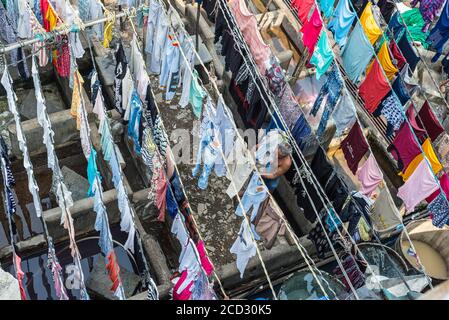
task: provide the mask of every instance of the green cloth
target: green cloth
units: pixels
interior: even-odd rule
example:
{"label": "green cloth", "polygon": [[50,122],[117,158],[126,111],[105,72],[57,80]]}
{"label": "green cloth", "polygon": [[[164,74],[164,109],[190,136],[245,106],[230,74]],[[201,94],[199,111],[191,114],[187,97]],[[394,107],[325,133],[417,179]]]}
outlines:
{"label": "green cloth", "polygon": [[316,76],[318,80],[320,79],[323,74],[325,74],[333,60],[333,53],[328,40],[326,32],[322,31],[310,61],[312,64],[316,66]]}
{"label": "green cloth", "polygon": [[[420,42],[423,46],[423,47],[427,49],[428,45],[426,42],[429,32],[423,33],[422,29],[425,23],[421,14],[418,8],[414,8],[401,14],[406,25],[410,32],[412,39],[416,42]],[[407,39],[411,40],[409,35],[407,32]],[[402,22],[401,18],[398,18],[400,23]]]}
{"label": "green cloth", "polygon": [[194,114],[197,118],[201,117],[203,99],[205,98],[207,94],[206,93],[199,84],[198,81],[198,71],[194,70],[191,83],[189,97],[189,102],[192,106]]}

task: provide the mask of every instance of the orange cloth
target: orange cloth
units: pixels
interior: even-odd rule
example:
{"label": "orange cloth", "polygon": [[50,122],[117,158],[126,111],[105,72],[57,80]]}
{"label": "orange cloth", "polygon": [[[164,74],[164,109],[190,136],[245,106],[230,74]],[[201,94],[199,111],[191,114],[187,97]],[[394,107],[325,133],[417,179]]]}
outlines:
{"label": "orange cloth", "polygon": [[[377,54],[379,61],[389,80],[391,80],[393,77],[398,71],[398,69],[393,65],[387,45],[387,42],[384,42],[379,51]],[[372,66],[372,62],[368,67],[367,69],[367,73],[369,72]]]}
{"label": "orange cloth", "polygon": [[361,16],[360,17],[360,21],[365,33],[371,44],[374,44],[377,40],[382,34],[382,30],[377,23],[374,17],[372,10],[372,3],[368,2]]}
{"label": "orange cloth", "polygon": [[[437,157],[435,153],[431,144],[430,138],[427,138],[422,145],[422,148],[425,154],[431,165],[434,174],[436,174],[443,168]],[[410,163],[404,172],[398,173],[403,179],[406,182],[418,166],[424,159],[423,153],[418,154]]]}

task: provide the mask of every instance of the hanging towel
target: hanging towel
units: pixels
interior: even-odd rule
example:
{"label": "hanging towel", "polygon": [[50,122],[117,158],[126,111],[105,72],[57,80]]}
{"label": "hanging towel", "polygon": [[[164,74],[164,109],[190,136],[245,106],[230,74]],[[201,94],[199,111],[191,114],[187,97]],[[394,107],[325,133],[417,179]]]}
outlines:
{"label": "hanging towel", "polygon": [[383,33],[382,29],[379,26],[376,21],[372,11],[372,3],[368,2],[365,8],[360,17],[360,21],[366,35],[372,45],[374,44]]}

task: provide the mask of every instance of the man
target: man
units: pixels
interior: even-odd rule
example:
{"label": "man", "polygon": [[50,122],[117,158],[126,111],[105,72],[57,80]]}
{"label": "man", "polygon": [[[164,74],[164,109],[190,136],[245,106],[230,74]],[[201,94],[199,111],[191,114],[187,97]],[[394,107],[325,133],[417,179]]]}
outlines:
{"label": "man", "polygon": [[279,183],[280,177],[286,173],[289,169],[292,164],[292,157],[291,159],[292,148],[288,142],[282,141],[277,147],[277,156],[273,164],[268,163],[265,170],[261,171],[261,175],[270,193],[274,191],[277,187]]}

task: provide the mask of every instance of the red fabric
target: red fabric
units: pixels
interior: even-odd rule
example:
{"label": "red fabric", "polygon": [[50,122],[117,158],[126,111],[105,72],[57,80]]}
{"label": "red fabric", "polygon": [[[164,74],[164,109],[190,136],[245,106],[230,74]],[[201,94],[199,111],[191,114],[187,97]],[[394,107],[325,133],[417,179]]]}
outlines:
{"label": "red fabric", "polygon": [[417,117],[416,119],[418,123],[422,123],[426,129],[429,136],[432,141],[434,141],[443,131],[444,133],[444,129],[439,122],[432,110],[428,102],[429,101],[425,101],[422,107],[418,113],[419,117],[420,118]]}
{"label": "red fabric", "polygon": [[415,113],[414,106],[412,102],[406,112],[407,117],[412,127],[415,134],[418,138],[421,144],[424,142],[427,137],[427,133],[425,129],[424,129],[417,123]]}
{"label": "red fabric", "polygon": [[291,3],[292,7],[296,10],[299,18],[302,24],[306,22],[312,6],[314,4],[314,0],[292,0]]}
{"label": "red fabric", "polygon": [[410,128],[407,123],[403,123],[401,127],[397,132],[395,138],[392,143],[389,147],[388,150],[392,155],[398,162],[398,167],[400,171],[404,172],[410,163],[417,155],[421,154],[421,150],[419,146],[414,138]]}
{"label": "red fabric", "polygon": [[396,60],[396,67],[400,70],[405,65],[406,61],[406,60],[401,53],[395,42],[396,41],[390,41],[390,49],[394,59]]}
{"label": "red fabric", "polygon": [[359,88],[359,93],[365,104],[365,108],[371,113],[375,111],[382,100],[391,90],[389,84],[386,80],[381,68],[377,60],[375,60],[371,69],[362,83]]}
{"label": "red fabric", "polygon": [[61,77],[66,77],[70,76],[71,64],[70,59],[70,55],[67,36],[63,36],[61,39],[62,43],[63,43],[61,47],[57,52],[58,57],[54,62],[56,69],[58,73]]}
{"label": "red fabric", "polygon": [[27,300],[26,294],[24,289],[23,284],[24,272],[22,271],[21,264],[21,259],[17,254],[16,256],[15,252],[13,257],[15,261],[16,275],[18,282],[20,291],[21,299],[23,300]]}
{"label": "red fabric", "polygon": [[353,174],[356,174],[358,168],[358,164],[363,157],[369,149],[368,145],[361,129],[357,121],[355,123],[344,140],[341,143],[341,147],[348,165],[348,166]]}
{"label": "red fabric", "polygon": [[187,270],[184,270],[181,275],[179,279],[174,286],[173,291],[173,300],[189,300],[191,296],[191,288],[193,285],[193,280],[179,295],[177,292],[178,289],[187,277]]}
{"label": "red fabric", "polygon": [[201,264],[203,268],[208,276],[212,273],[213,269],[213,266],[206,254],[204,246],[204,242],[201,240],[200,240],[197,245],[197,250],[200,256],[200,258]]}
{"label": "red fabric", "polygon": [[302,28],[301,28],[303,44],[307,47],[309,54],[309,61],[312,56],[314,49],[319,38],[320,33],[322,28],[322,22],[319,11],[315,9],[309,21],[305,22]]}
{"label": "red fabric", "polygon": [[[445,193],[447,198],[449,199],[449,179],[447,173],[444,173],[439,180],[441,187]],[[433,193],[433,194],[426,198],[426,200],[429,204],[432,201],[440,194],[441,190],[439,189]]]}
{"label": "red fabric", "polygon": [[43,28],[47,31],[49,31],[50,25],[49,27],[49,22],[46,18],[47,11],[49,6],[48,0],[40,0],[40,6],[43,19]]}
{"label": "red fabric", "polygon": [[120,271],[120,268],[117,262],[117,259],[114,250],[111,250],[108,254],[107,258],[108,262],[106,266],[106,270],[108,271],[109,275],[110,278],[113,284],[111,288],[111,291],[115,292],[117,289],[120,283],[119,275]]}

